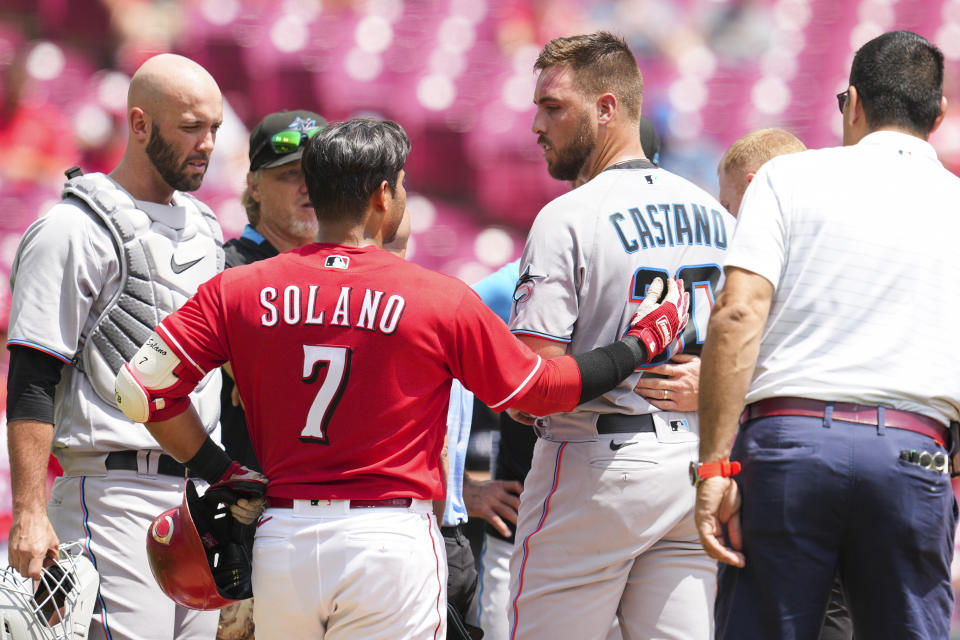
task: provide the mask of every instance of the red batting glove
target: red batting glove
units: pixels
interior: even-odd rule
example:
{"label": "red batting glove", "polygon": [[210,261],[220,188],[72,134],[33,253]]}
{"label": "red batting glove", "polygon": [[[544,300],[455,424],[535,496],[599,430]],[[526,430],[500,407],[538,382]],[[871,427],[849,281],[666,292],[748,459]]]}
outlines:
{"label": "red batting glove", "polygon": [[232,461],[230,465],[218,481],[210,485],[204,494],[205,498],[231,504],[242,498],[262,498],[265,494],[268,482],[265,476],[242,465],[236,461]]}
{"label": "red batting glove", "polygon": [[686,326],[688,319],[689,294],[684,291],[682,280],[668,279],[667,290],[661,302],[660,298],[664,287],[663,279],[657,277],[649,287],[643,301],[631,321],[631,326],[626,335],[634,336],[645,346],[648,362],[665,350],[680,334]]}

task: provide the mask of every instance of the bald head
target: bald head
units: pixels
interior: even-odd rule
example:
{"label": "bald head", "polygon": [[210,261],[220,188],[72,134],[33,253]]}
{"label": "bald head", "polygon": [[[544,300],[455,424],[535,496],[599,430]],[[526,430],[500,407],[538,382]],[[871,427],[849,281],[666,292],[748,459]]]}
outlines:
{"label": "bald head", "polygon": [[139,107],[152,116],[156,110],[168,107],[171,102],[189,103],[204,98],[221,101],[219,88],[215,80],[202,66],[190,59],[176,54],[160,54],[149,59],[136,71],[130,82],[128,93],[128,108]]}
{"label": "bald head", "polygon": [[749,183],[763,164],[777,156],[806,150],[805,145],[795,136],[789,132],[778,128],[767,128],[748,133],[733,143],[723,156],[718,167],[718,175],[720,186],[719,199],[722,205],[731,213],[736,216],[743,196]]}
{"label": "bald head", "polygon": [[173,190],[192,191],[200,187],[213,149],[217,130],[222,122],[222,96],[215,80],[202,66],[187,58],[173,54],[161,54],[148,59],[135,73],[129,85],[128,96],[129,140],[123,163],[116,171],[127,180],[126,189],[136,188],[138,192],[148,194],[151,201],[169,199]]}

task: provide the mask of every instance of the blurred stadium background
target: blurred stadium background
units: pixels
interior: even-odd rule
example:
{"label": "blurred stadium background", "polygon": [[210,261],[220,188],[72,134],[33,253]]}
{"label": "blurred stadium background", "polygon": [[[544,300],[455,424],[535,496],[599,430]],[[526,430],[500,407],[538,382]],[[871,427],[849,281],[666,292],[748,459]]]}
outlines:
{"label": "blurred stadium background", "polygon": [[[810,147],[839,145],[841,121],[834,95],[844,89],[853,51],[873,36],[891,29],[913,29],[942,47],[948,61],[945,91],[952,103],[960,105],[957,73],[960,54],[960,0],[118,0],[4,0],[0,6],[0,329],[6,329],[9,311],[9,269],[22,231],[58,197],[64,170],[77,164],[87,171],[109,171],[122,153],[126,138],[125,95],[130,74],[150,55],[168,50],[201,62],[218,80],[225,97],[225,120],[200,197],[217,211],[227,237],[238,235],[246,221],[239,199],[247,167],[247,131],[266,113],[284,108],[309,108],[334,121],[368,114],[397,120],[409,133],[414,146],[407,166],[414,231],[408,258],[472,283],[520,254],[525,232],[540,207],[566,188],[548,177],[531,129],[533,80],[532,64],[541,46],[550,38],[605,28],[627,37],[645,77],[644,113],[652,120],[662,140],[661,165],[716,193],[716,164],[727,145],[751,129],[772,125],[788,128]],[[960,109],[954,109],[931,140],[948,167],[960,170]],[[9,520],[6,456],[0,456],[0,539],[5,539]],[[5,349],[0,356],[0,410],[5,405]]]}

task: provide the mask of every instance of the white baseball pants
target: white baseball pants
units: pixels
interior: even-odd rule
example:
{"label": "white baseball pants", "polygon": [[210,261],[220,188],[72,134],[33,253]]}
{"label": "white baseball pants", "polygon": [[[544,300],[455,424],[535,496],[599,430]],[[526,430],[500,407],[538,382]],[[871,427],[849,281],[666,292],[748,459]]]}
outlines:
{"label": "white baseball pants", "polygon": [[349,508],[348,500],[328,501],[313,506],[310,501],[296,500],[292,508],[269,508],[257,532],[253,552],[254,619],[257,637],[296,640],[442,640],[446,633],[446,593],[447,571],[444,545],[429,501],[414,501],[409,508]]}

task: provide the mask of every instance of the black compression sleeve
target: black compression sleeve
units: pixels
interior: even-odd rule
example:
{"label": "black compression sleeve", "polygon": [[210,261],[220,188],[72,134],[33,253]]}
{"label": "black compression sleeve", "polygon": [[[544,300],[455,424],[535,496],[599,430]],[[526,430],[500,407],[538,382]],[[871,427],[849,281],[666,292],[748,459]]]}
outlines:
{"label": "black compression sleeve", "polygon": [[581,394],[579,402],[581,404],[597,397],[613,389],[639,366],[647,362],[646,350],[637,338],[628,336],[618,342],[583,353],[572,356],[576,362],[581,372]]}
{"label": "black compression sleeve", "polygon": [[185,463],[189,470],[212,485],[219,481],[230,466],[233,461],[227,453],[208,436],[195,455]]}
{"label": "black compression sleeve", "polygon": [[9,345],[9,368],[7,384],[7,420],[25,419],[54,424],[54,402],[55,388],[61,377],[61,371],[65,363],[58,358],[33,348],[16,345]]}

